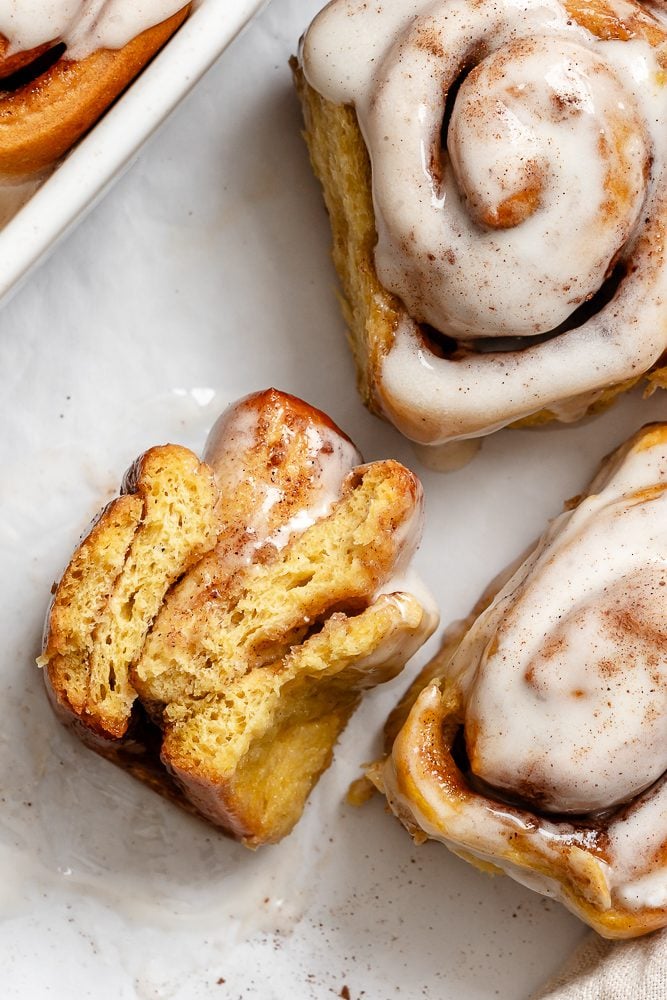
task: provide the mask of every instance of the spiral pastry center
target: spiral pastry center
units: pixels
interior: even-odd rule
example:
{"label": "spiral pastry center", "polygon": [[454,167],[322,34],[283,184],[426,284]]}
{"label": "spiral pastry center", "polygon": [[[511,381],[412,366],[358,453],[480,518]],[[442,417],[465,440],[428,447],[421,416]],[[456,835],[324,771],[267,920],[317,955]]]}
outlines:
{"label": "spiral pastry center", "polygon": [[645,7],[621,0],[386,0],[378,6],[335,0],[313,22],[304,41],[303,64],[309,84],[332,103],[352,104],[370,158],[376,243],[373,262],[380,287],[395,297],[397,317],[392,342],[383,342],[372,372],[377,401],[383,411],[409,438],[428,445],[484,434],[537,412],[565,421],[579,418],[606,392],[638,378],[655,364],[667,348],[665,226],[667,219],[667,30]]}
{"label": "spiral pastry center", "polygon": [[[447,151],[457,189],[473,224],[483,229],[476,242],[476,252],[490,276],[495,276],[488,294],[498,301],[505,269],[492,266],[506,239],[492,231],[526,227],[510,235],[517,263],[524,278],[519,308],[525,327],[536,333],[546,332],[564,322],[576,306],[596,293],[636,223],[641,206],[649,162],[647,139],[639,111],[608,64],[584,47],[554,38],[515,41],[486,57],[464,80],[454,106],[447,138]],[[477,302],[476,332],[504,333],[506,323],[488,308],[488,301]],[[447,312],[446,275],[442,279],[443,301],[432,306],[439,316]],[[539,273],[535,271],[532,247],[538,237],[542,247]],[[545,274],[552,285],[552,296],[544,296]]]}
{"label": "spiral pastry center", "polygon": [[[369,114],[369,134],[375,138],[387,132],[397,89],[405,87],[405,58],[417,66],[408,84],[427,94],[423,112],[411,121],[408,138],[383,154],[375,181],[376,209],[380,219],[376,263],[381,281],[400,295],[413,318],[462,339],[543,334],[554,330],[600,289],[637,222],[646,191],[651,149],[645,124],[632,92],[621,82],[612,66],[592,50],[561,35],[511,39],[477,63],[463,80],[454,102],[444,150],[439,147],[447,95],[466,61],[463,51],[449,61],[433,57],[433,48],[424,50],[423,30],[413,30]],[[416,196],[405,201],[406,188]]]}

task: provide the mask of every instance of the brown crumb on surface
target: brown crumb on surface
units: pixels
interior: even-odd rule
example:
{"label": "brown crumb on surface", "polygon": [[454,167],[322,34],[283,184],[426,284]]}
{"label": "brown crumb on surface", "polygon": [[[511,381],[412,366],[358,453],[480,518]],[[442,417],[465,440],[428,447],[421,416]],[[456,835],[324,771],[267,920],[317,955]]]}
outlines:
{"label": "brown crumb on surface", "polygon": [[347,985],[343,985],[340,992],[340,997],[344,1000],[350,1000],[351,996],[349,988]]}
{"label": "brown crumb on surface", "polygon": [[348,804],[357,807],[361,806],[373,796],[376,790],[374,786],[367,777],[362,776],[351,783],[348,789],[346,797]]}

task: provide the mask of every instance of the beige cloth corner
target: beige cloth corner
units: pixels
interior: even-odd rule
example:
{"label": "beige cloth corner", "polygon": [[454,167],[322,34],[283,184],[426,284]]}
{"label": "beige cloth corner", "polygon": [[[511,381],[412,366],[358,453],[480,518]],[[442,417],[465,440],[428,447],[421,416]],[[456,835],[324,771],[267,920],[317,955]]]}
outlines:
{"label": "beige cloth corner", "polygon": [[614,942],[603,939],[596,934],[590,934],[577,949],[562,969],[548,985],[534,995],[533,1000],[667,1000],[667,931],[661,931],[647,937],[623,942]]}

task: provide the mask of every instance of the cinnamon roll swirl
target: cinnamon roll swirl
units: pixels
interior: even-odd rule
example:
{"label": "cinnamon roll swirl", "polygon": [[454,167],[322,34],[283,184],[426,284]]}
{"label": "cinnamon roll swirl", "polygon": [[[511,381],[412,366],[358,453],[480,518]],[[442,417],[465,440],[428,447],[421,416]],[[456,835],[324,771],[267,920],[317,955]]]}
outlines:
{"label": "cinnamon roll swirl", "polygon": [[42,171],[54,163],[88,130],[178,28],[189,12],[191,5],[180,0],[156,0],[135,4],[122,0],[10,0],[0,6],[0,177],[18,178]]}
{"label": "cinnamon roll swirl", "polygon": [[648,11],[630,0],[387,0],[380,5],[333,0],[308,28],[294,70],[305,113],[307,138],[315,171],[322,181],[334,233],[334,257],[342,282],[362,393],[370,406],[418,444],[431,445],[478,437],[517,421],[573,420],[603,405],[659,363],[667,344],[667,269],[663,244],[667,209],[667,28]]}
{"label": "cinnamon roll swirl", "polygon": [[388,758],[371,769],[370,777],[387,795],[391,807],[416,838],[432,837],[481,869],[505,873],[533,889],[556,897],[605,937],[632,937],[667,925],[667,627],[665,623],[667,584],[667,423],[646,427],[607,459],[584,497],[552,523],[531,553],[488,592],[468,620],[453,629],[438,656],[415,683],[387,723]]}

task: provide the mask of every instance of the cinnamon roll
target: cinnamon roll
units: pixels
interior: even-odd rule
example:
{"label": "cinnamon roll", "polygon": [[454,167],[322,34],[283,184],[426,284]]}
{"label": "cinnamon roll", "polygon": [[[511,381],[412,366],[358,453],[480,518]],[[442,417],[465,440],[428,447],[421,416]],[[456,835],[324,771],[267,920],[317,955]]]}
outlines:
{"label": "cinnamon roll", "polygon": [[646,9],[630,0],[386,0],[381,5],[333,0],[310,25],[293,68],[305,115],[306,135],[315,172],[321,180],[333,230],[335,263],[340,275],[361,391],[367,404],[415,442],[430,446],[476,438],[516,422],[572,421],[602,406],[658,365],[667,345],[667,269],[663,247],[667,214],[667,28]]}
{"label": "cinnamon roll", "polygon": [[64,154],[97,120],[182,23],[192,6],[180,0],[152,0],[138,4],[120,0],[30,0],[26,2],[12,0],[0,7],[0,176],[7,178],[23,177],[46,169]]}
{"label": "cinnamon roll", "polygon": [[298,819],[312,787],[331,760],[334,745],[365,690],[395,675],[433,630],[438,620],[429,598],[408,569],[421,532],[422,492],[418,479],[394,460],[363,465],[355,446],[325,415],[291,396],[270,389],[234,404],[220,419],[209,436],[203,463],[187,449],[172,445],[151,449],[129,470],[120,496],[105,509],[72,558],[56,590],[47,623],[42,664],[49,693],[59,715],[89,746],[252,847],[284,837]]}
{"label": "cinnamon roll", "polygon": [[441,652],[418,679],[388,722],[389,757],[371,768],[370,777],[386,794],[392,809],[417,839],[434,838],[485,871],[505,873],[529,887],[558,899],[605,937],[633,937],[667,925],[667,627],[664,620],[667,589],[667,423],[645,427],[605,461],[585,496],[553,522],[528,556],[493,587],[468,619],[451,630]]}

